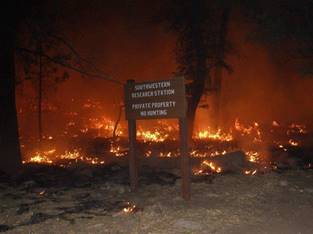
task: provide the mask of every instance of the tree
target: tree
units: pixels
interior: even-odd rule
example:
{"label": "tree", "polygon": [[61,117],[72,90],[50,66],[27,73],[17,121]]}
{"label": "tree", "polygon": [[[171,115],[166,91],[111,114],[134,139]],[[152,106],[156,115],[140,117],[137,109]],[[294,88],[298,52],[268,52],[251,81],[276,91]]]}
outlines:
{"label": "tree", "polygon": [[[16,61],[16,52],[20,50],[19,46],[26,41],[24,37],[21,37],[22,33],[22,22],[32,19],[35,23],[37,18],[32,15],[39,11],[33,11],[33,7],[41,6],[37,1],[31,1],[26,3],[18,0],[11,1],[5,1],[1,10],[1,18],[0,16],[1,23],[2,35],[0,41],[1,50],[0,55],[0,130],[0,169],[9,173],[14,173],[21,167],[21,155],[20,151],[18,127],[15,96],[15,88],[17,83],[16,74],[16,69],[15,65]],[[27,35],[34,40],[34,35],[30,33]],[[25,60],[26,64],[31,64],[30,60]]]}
{"label": "tree", "polygon": [[313,24],[312,20],[313,14],[313,1],[309,0],[295,1],[291,0],[263,1],[259,0],[255,1],[251,1],[243,0],[243,9],[248,20],[253,22],[255,24],[256,28],[255,32],[249,34],[250,39],[261,43],[267,46],[272,52],[273,57],[281,61],[281,64],[291,64],[296,65],[295,69],[302,75],[313,75],[313,65]]}
{"label": "tree", "polygon": [[232,71],[231,67],[225,63],[225,57],[227,52],[229,52],[229,48],[226,48],[230,45],[227,40],[227,35],[229,24],[230,13],[231,9],[229,5],[225,5],[227,6],[222,7],[221,14],[220,27],[218,31],[216,46],[216,64],[213,72],[212,79],[212,96],[213,94],[212,112],[215,116],[215,118],[212,118],[212,128],[216,130],[219,128],[220,122],[220,107],[221,101],[222,81],[222,77],[223,69],[226,68],[230,72]]}
{"label": "tree", "polygon": [[[28,1],[12,0],[3,2],[1,10],[0,22],[2,33],[0,40],[1,51],[0,54],[0,150],[0,169],[9,173],[16,172],[21,165],[21,157],[19,145],[19,139],[17,117],[15,98],[15,85],[22,80],[16,78],[15,57],[17,54],[24,64],[25,69],[28,70],[27,74],[31,74],[31,68],[36,63],[36,58],[39,58],[38,63],[41,71],[35,75],[40,83],[43,75],[43,60],[50,63],[79,73],[90,77],[102,79],[120,84],[120,82],[114,80],[95,67],[88,61],[82,59],[74,48],[61,36],[55,33],[53,29],[54,25],[54,19],[49,13],[54,12],[54,8],[42,1],[34,0]],[[51,3],[58,7],[58,1],[51,1]],[[41,109],[41,98],[39,97],[38,102]],[[39,85],[40,95],[42,85]],[[63,48],[59,47],[61,44]]]}
{"label": "tree", "polygon": [[0,169],[7,172],[12,172],[17,171],[21,164],[21,158],[18,134],[18,127],[15,100],[15,52],[17,37],[17,29],[19,21],[20,12],[15,9],[15,1],[6,1],[1,9],[0,23],[2,34],[0,40],[0,45],[1,49],[0,56],[0,130]]}
{"label": "tree", "polygon": [[[175,0],[165,3],[160,15],[161,22],[165,23],[169,31],[174,32],[177,38],[176,48],[175,52],[178,66],[177,71],[178,75],[184,75],[187,81],[188,108],[187,112],[189,139],[191,140],[196,110],[200,100],[206,89],[212,92],[213,86],[212,77],[210,73],[213,67],[217,66],[220,68],[228,67],[224,60],[226,51],[226,34],[229,11],[225,8],[222,18],[219,17],[221,9],[219,4],[215,4],[211,1],[203,0],[190,1],[186,0],[182,1]],[[220,78],[214,80],[216,87],[220,85]],[[221,28],[219,26],[222,19]],[[216,88],[220,91],[220,87]]]}

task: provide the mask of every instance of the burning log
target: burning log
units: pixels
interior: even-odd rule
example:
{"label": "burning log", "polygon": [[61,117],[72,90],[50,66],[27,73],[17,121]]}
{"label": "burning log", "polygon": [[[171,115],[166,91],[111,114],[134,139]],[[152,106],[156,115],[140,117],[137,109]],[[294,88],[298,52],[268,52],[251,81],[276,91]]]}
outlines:
{"label": "burning log", "polygon": [[236,172],[241,173],[243,170],[245,168],[251,164],[247,161],[245,153],[242,151],[237,151],[233,152],[227,153],[218,157],[214,157],[211,161],[215,164],[219,166],[225,172]]}
{"label": "burning log", "polygon": [[[214,157],[206,157],[198,158],[194,157],[190,158],[190,163],[191,161],[192,168],[196,168],[195,173],[198,171],[200,175],[202,173],[198,170],[204,170],[200,168],[203,166],[207,166],[212,173],[228,172],[241,173],[243,172],[245,168],[250,167],[252,163],[248,161],[246,156],[244,152],[240,151],[236,151],[234,152],[227,153]],[[179,168],[180,162],[180,157],[166,157],[162,158],[158,157],[152,157],[144,158],[140,161],[142,165],[154,168],[158,168],[168,170],[174,170]]]}

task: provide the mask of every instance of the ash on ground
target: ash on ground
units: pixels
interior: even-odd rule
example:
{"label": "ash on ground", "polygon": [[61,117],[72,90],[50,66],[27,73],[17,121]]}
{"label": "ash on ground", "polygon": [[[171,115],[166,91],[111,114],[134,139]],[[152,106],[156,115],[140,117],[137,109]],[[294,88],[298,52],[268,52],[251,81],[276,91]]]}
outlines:
{"label": "ash on ground", "polygon": [[262,174],[246,175],[236,173],[214,174],[192,181],[191,201],[184,201],[181,197],[181,181],[177,171],[167,171],[144,167],[140,171],[140,186],[137,192],[130,192],[128,182],[128,168],[117,165],[103,166],[78,166],[74,168],[66,168],[38,165],[27,165],[22,174],[13,178],[4,175],[0,175],[0,232],[11,233],[313,233],[313,224],[310,217],[313,212],[313,170],[293,169],[282,171],[273,171]]}

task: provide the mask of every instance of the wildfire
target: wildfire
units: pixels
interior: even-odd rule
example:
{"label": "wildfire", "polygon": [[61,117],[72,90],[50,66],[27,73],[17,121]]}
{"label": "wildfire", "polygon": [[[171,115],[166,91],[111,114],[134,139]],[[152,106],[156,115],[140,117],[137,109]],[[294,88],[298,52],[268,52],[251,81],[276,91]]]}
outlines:
{"label": "wildfire", "polygon": [[294,133],[303,134],[307,133],[306,126],[301,124],[300,124],[293,123],[289,125],[289,129],[287,131],[287,135],[290,135]]}
{"label": "wildfire", "polygon": [[[60,162],[64,161],[68,161],[68,164],[71,164],[72,161],[78,162],[79,161],[90,164],[97,165],[103,164],[106,162],[96,157],[90,157],[82,155],[80,151],[76,149],[72,151],[65,151],[65,152],[61,154],[57,154],[57,149],[53,149],[51,150],[39,152],[39,150],[29,157],[29,159],[23,161],[23,164],[28,163],[50,164],[54,164],[56,165]],[[64,164],[60,164],[60,166],[63,165],[64,167]]]}
{"label": "wildfire", "polygon": [[123,212],[127,214],[131,213],[136,209],[136,205],[132,204],[129,202],[127,202],[126,207],[123,208]]}
{"label": "wildfire", "polygon": [[146,142],[164,142],[167,138],[168,140],[169,134],[165,133],[163,134],[157,130],[153,132],[151,131],[147,131],[139,130],[141,131],[137,131],[137,135],[138,139],[143,141]]}
{"label": "wildfire", "polygon": [[245,153],[248,157],[248,161],[252,162],[253,163],[257,163],[260,159],[260,157],[259,152],[253,151],[246,151]]}
{"label": "wildfire", "polygon": [[113,143],[111,143],[110,146],[110,153],[114,154],[114,156],[118,157],[122,157],[126,155],[126,151],[121,149],[121,147],[120,146]]}
{"label": "wildfire", "polygon": [[257,170],[245,170],[244,173],[246,175],[252,175],[252,176],[256,174],[257,172]]}
{"label": "wildfire", "polygon": [[280,124],[276,121],[275,120],[272,122],[272,126],[276,127],[280,127]]}
{"label": "wildfire", "polygon": [[153,151],[149,150],[145,152],[145,157],[151,157],[152,153],[152,152]]}
{"label": "wildfire", "polygon": [[37,152],[27,161],[23,161],[23,163],[33,163],[48,164],[52,164],[53,162],[53,161],[49,159],[46,155],[39,153],[41,152]]}
{"label": "wildfire", "polygon": [[291,139],[287,142],[292,146],[299,146],[299,142],[296,141],[292,139]]}
{"label": "wildfire", "polygon": [[214,164],[214,163],[207,160],[206,160],[202,161],[202,162],[200,166],[200,169],[194,171],[195,176],[196,175],[211,174],[212,172],[215,173],[220,173],[222,172],[222,168]]}
{"label": "wildfire", "polygon": [[215,132],[212,132],[209,127],[208,129],[197,132],[195,136],[196,139],[206,139],[222,141],[232,141],[233,139],[232,135],[230,134],[222,133],[222,131],[223,130],[219,129]]}
{"label": "wildfire", "polygon": [[[115,128],[115,122],[111,120],[104,116],[100,116],[100,117],[89,118],[87,122],[81,130],[81,132],[87,132],[92,129],[97,130],[98,136],[107,137],[112,137],[113,132]],[[116,131],[116,135],[120,135],[119,136],[124,134],[123,130],[122,130],[118,128]]]}
{"label": "wildfire", "polygon": [[234,129],[238,132],[239,132],[241,136],[253,136],[253,142],[255,143],[262,142],[262,134],[260,128],[260,126],[258,122],[254,122],[252,125],[248,126],[247,127],[240,123],[238,118],[237,120],[236,118],[234,125]]}
{"label": "wildfire", "polygon": [[143,127],[139,126],[137,132],[137,137],[139,141],[148,142],[154,142],[158,143],[159,142],[163,142],[167,140],[175,140],[177,136],[175,136],[178,132],[178,126],[175,124],[171,124],[166,121],[158,121],[157,125],[156,126],[158,127],[153,127],[153,129],[144,129]]}
{"label": "wildfire", "polygon": [[169,152],[164,153],[166,152],[160,152],[159,157],[163,158],[162,157],[164,158],[165,157],[171,158],[169,157],[175,157],[178,155],[173,152],[169,151]]}
{"label": "wildfire", "polygon": [[73,150],[75,151],[70,152],[72,151],[65,151],[65,153],[61,155],[60,154],[60,159],[70,160],[74,160],[80,158],[81,156],[80,157],[80,152],[77,150]]}
{"label": "wildfire", "polygon": [[[43,138],[50,150],[36,150],[30,148],[28,142],[22,142],[22,150],[28,152],[23,163],[31,163],[52,164],[62,166],[79,162],[95,165],[100,165],[106,162],[98,155],[103,153],[103,158],[107,153],[116,157],[122,157],[126,156],[128,152],[127,137],[127,129],[123,122],[119,123],[102,114],[105,109],[101,105],[101,103],[92,100],[89,100],[81,105],[83,111],[87,109],[87,114],[79,112],[71,111],[64,113],[66,122],[59,134],[53,135],[46,133]],[[195,132],[193,136],[194,144],[189,152],[191,157],[204,158],[217,157],[222,156],[235,150],[244,150],[248,161],[254,163],[262,163],[262,155],[255,149],[259,149],[260,143],[264,141],[282,150],[287,151],[288,146],[298,146],[302,144],[301,139],[297,138],[298,135],[307,133],[306,125],[294,123],[286,126],[279,122],[274,120],[267,125],[254,121],[248,124],[244,124],[237,118],[228,130],[223,129],[214,130],[210,127],[206,127]],[[178,123],[166,120],[160,120],[149,128],[139,125],[137,129],[137,140],[142,143],[146,143],[142,152],[145,157],[157,156],[163,158],[179,157],[179,151],[171,146],[177,146],[177,137],[179,132]],[[199,169],[196,173],[222,173],[222,168],[205,159],[201,164]],[[80,144],[81,140],[87,139],[92,143],[94,138],[103,139],[103,149],[100,141],[100,147],[96,149],[97,157],[84,152],[90,152],[86,146]],[[70,137],[75,143],[71,145],[71,149],[61,149],[57,147],[60,137]],[[274,134],[279,133],[282,138],[275,138],[275,141],[267,142],[265,138],[269,133]],[[243,173],[249,175],[254,175],[257,171],[247,170]],[[238,147],[242,142],[246,143],[244,149]],[[115,131],[114,135],[120,137],[112,139],[113,131]],[[164,143],[168,143],[171,147],[164,147]],[[108,150],[107,143],[110,145]],[[101,113],[97,115],[93,113]]]}

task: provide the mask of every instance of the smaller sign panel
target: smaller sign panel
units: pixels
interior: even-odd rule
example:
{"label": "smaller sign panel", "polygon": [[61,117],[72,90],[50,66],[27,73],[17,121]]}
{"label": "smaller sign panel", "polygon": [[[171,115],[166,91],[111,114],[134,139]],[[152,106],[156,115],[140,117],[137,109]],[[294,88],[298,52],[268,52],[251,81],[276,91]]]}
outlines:
{"label": "smaller sign panel", "polygon": [[137,83],[130,81],[125,85],[125,93],[126,115],[126,119],[150,119],[173,118],[182,118],[186,116],[187,105],[186,101],[185,92],[185,85],[183,76],[175,79],[167,80],[141,83]]}

